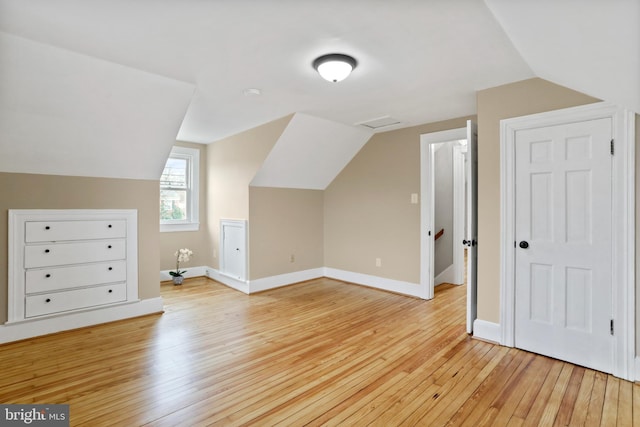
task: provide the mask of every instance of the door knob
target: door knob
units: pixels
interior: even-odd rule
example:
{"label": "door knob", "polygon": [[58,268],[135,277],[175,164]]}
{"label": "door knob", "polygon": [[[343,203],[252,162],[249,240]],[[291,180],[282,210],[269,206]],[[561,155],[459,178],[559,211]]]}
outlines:
{"label": "door knob", "polygon": [[528,242],[526,241],[521,241],[519,244],[520,248],[527,249],[529,246]]}
{"label": "door knob", "polygon": [[469,241],[467,241],[466,239],[462,241],[463,245],[468,246],[469,246]]}

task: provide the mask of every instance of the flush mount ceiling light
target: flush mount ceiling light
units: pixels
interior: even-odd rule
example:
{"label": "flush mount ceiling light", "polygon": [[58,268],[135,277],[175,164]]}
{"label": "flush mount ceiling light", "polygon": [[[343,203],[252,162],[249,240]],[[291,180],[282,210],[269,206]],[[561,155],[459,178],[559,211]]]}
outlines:
{"label": "flush mount ceiling light", "polygon": [[331,82],[338,82],[345,79],[357,65],[357,61],[352,57],[347,55],[334,53],[321,56],[313,61],[313,66],[324,79]]}

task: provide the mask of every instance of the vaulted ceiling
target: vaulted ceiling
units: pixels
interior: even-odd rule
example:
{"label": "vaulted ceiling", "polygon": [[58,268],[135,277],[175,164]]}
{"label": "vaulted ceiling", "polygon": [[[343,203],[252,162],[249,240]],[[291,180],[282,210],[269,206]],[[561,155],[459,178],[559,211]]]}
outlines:
{"label": "vaulted ceiling", "polygon": [[[292,113],[303,114],[295,123],[308,125],[313,134],[325,119],[351,128],[364,121],[389,116],[401,123],[384,130],[474,114],[478,90],[537,76],[640,112],[640,4],[639,0],[396,0],[308,0],[233,0],[0,0],[0,171],[156,179],[175,140],[209,143]],[[354,73],[342,83],[329,83],[320,78],[310,64],[319,55],[336,52],[350,54],[359,61]],[[258,89],[261,95],[245,94],[246,89]],[[304,133],[299,126],[288,136]]]}

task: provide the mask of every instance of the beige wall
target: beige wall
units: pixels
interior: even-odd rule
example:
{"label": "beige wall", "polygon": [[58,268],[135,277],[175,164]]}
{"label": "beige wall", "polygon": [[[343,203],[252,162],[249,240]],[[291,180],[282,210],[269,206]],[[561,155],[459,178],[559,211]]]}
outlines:
{"label": "beige wall", "polygon": [[188,270],[188,266],[207,266],[213,255],[212,240],[209,235],[206,197],[207,193],[207,145],[182,142],[176,142],[176,146],[186,147],[200,150],[199,178],[199,216],[200,226],[198,231],[182,232],[160,232],[160,270],[166,270],[175,269],[175,259],[174,254],[178,248],[188,248],[195,252],[189,263],[180,266]]}
{"label": "beige wall", "polygon": [[251,187],[249,191],[250,274],[251,280],[288,273],[323,267],[323,228],[323,191],[294,189]]}
{"label": "beige wall", "polygon": [[8,209],[138,209],[138,232],[139,298],[146,299],[159,296],[158,274],[159,270],[159,234],[158,230],[159,216],[159,181],[97,178],[6,173],[0,173],[0,241],[6,242],[0,246],[0,271],[5,273],[0,275],[0,324],[7,320],[7,280],[8,256],[6,243],[8,238]]}
{"label": "beige wall", "polygon": [[500,318],[500,167],[500,120],[596,102],[596,99],[541,79],[536,78],[484,90],[477,92],[478,132],[478,307],[478,318],[489,322],[500,323]]}
{"label": "beige wall", "polygon": [[[376,134],[372,138],[336,178],[325,191],[325,237],[324,260],[327,267],[419,284],[420,279],[420,204],[410,204],[410,193],[420,193],[420,134],[465,127],[468,117],[456,119]],[[375,265],[376,258],[381,258],[381,268]]]}
{"label": "beige wall", "polygon": [[210,257],[198,260],[198,265],[206,265],[219,269],[219,228],[220,219],[249,219],[249,184],[290,121],[292,116],[288,116],[227,138],[210,144],[207,148],[207,178],[206,207],[208,218],[207,232],[211,239],[213,252]]}

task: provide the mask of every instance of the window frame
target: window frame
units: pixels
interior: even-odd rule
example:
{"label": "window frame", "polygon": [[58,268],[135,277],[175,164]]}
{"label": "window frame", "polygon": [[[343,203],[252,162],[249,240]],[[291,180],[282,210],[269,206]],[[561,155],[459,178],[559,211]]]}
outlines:
{"label": "window frame", "polygon": [[[200,149],[177,146],[174,145],[167,160],[170,158],[182,159],[187,161],[187,174],[186,178],[187,184],[187,220],[164,220],[160,219],[160,232],[199,231],[199,183],[200,177],[199,173],[200,159]],[[159,184],[160,190],[164,187]],[[160,204],[162,199],[159,199]]]}

